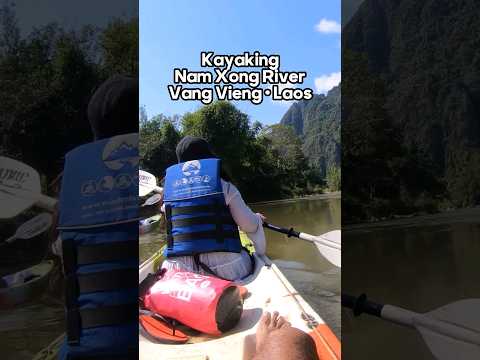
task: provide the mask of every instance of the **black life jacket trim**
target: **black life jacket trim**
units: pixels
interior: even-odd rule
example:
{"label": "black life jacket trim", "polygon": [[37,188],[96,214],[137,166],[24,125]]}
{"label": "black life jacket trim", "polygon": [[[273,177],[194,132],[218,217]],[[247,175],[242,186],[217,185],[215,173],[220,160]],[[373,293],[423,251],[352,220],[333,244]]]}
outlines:
{"label": "black life jacket trim", "polygon": [[80,310],[81,320],[83,328],[90,328],[102,326],[119,325],[129,323],[136,323],[138,320],[138,303],[133,303],[129,304],[119,305],[97,308],[85,309]]}
{"label": "black life jacket trim", "polygon": [[134,241],[126,241],[106,243],[84,246],[76,246],[74,240],[64,240],[62,246],[64,262],[66,289],[65,298],[66,312],[67,342],[71,345],[79,344],[81,329],[100,326],[112,326],[137,322],[137,303],[107,306],[79,310],[77,302],[78,294],[99,291],[120,290],[125,289],[127,284],[138,284],[137,268],[118,269],[85,274],[75,274],[79,265],[133,259],[138,260],[138,243]]}
{"label": "black life jacket trim", "polygon": [[93,245],[77,246],[77,265],[85,265],[95,263],[111,262],[125,260],[131,258],[137,258],[136,254],[138,254],[138,241],[123,241],[117,242],[104,243]]}
{"label": "black life jacket trim", "polygon": [[132,288],[132,284],[136,284],[138,281],[138,269],[134,268],[127,268],[125,269],[118,269],[84,274],[80,274],[77,276],[78,282],[78,294],[85,293],[118,290]]}
{"label": "black life jacket trim", "polygon": [[228,215],[222,216],[203,216],[191,218],[173,220],[171,221],[173,226],[181,227],[194,225],[211,224],[217,223],[220,218],[221,220],[221,224],[228,225],[237,225],[232,217]]}
{"label": "black life jacket trim", "polygon": [[177,242],[193,241],[201,239],[218,239],[219,232],[223,239],[233,238],[234,239],[239,239],[238,230],[234,230],[228,231],[223,231],[218,232],[217,230],[210,231],[192,232],[194,233],[176,234],[172,235],[174,241]]}
{"label": "black life jacket trim", "polygon": [[[204,205],[188,206],[176,207],[171,209],[171,214],[172,216],[181,215],[190,215],[193,213],[213,213],[217,214],[218,208],[217,204],[213,204],[209,205]],[[223,205],[222,204],[223,211],[225,215],[231,214],[230,213],[227,206]],[[171,206],[166,204],[165,209],[167,206]]]}
{"label": "black life jacket trim", "polygon": [[130,303],[127,304],[108,306],[97,308],[80,309],[76,308],[68,309],[66,313],[67,333],[67,340],[70,345],[74,345],[79,343],[80,331],[82,329],[104,326],[115,326],[136,323],[138,320],[138,315],[137,311],[138,303]]}
{"label": "black life jacket trim", "polygon": [[126,241],[103,243],[92,245],[76,246],[73,240],[64,240],[62,243],[62,249],[65,271],[66,273],[75,272],[79,265],[86,265],[96,263],[111,262],[132,259],[138,259],[138,242],[134,241]]}
{"label": "black life jacket trim", "polygon": [[172,209],[171,205],[166,204],[165,207],[166,226],[167,242],[167,247],[171,249],[172,247],[173,249],[173,244],[172,227],[172,223],[171,219],[172,215]]}

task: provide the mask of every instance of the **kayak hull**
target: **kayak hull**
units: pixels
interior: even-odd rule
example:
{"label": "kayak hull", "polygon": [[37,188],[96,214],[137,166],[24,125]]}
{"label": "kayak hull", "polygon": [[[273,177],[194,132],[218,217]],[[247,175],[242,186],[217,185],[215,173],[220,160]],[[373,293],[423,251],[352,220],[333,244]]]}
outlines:
{"label": "kayak hull", "polygon": [[15,284],[10,287],[0,289],[0,308],[6,308],[27,302],[41,295],[48,286],[49,276],[53,268],[54,263],[50,260],[47,260],[21,271],[27,271],[35,276],[33,279],[23,283]]}
{"label": "kayak hull", "polygon": [[[249,295],[245,300],[243,313],[239,323],[235,328],[219,337],[212,337],[204,335],[191,336],[188,343],[174,345],[153,343],[142,336],[139,337],[140,353],[140,359],[163,359],[167,360],[180,359],[241,360],[254,348],[255,334],[260,318],[264,311],[277,311],[283,316],[295,327],[311,335],[315,342],[320,359],[335,360],[341,359],[340,342],[330,328],[293,287],[283,275],[277,266],[264,256],[260,257],[255,255],[256,264],[254,273],[246,279],[238,283],[248,289]],[[160,264],[158,252],[141,266],[139,272],[139,280],[143,279],[148,273],[156,270]]]}

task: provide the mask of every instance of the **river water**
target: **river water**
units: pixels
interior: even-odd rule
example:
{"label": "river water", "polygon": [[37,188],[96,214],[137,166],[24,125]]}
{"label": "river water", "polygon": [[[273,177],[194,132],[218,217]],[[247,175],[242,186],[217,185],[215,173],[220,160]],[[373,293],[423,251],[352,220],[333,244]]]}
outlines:
{"label": "river water", "polygon": [[[0,306],[0,360],[17,360],[30,359],[39,351],[64,332],[64,310],[62,300],[62,282],[60,268],[57,263],[50,277],[48,287],[30,302],[13,307]],[[0,276],[16,272],[37,264],[45,258],[49,240],[47,232],[30,239],[18,239],[13,245],[0,249]],[[11,234],[18,225],[12,227],[1,233],[3,238],[7,234]]]}
{"label": "river water", "polygon": [[[267,255],[275,262],[297,290],[328,324],[340,338],[340,298],[341,272],[323,258],[313,244],[293,238],[288,238],[284,235],[267,230]],[[314,234],[321,234],[336,229],[340,229],[341,211],[340,199],[339,195],[319,196],[306,199],[299,199],[255,204],[251,206],[254,211],[263,213],[270,223],[285,227],[292,227],[303,232]],[[151,233],[141,237],[140,252],[141,261],[145,260],[163,244],[164,237],[159,233]]]}
{"label": "river water", "polygon": [[[431,311],[439,307],[464,298],[480,298],[480,208],[447,212],[442,214],[363,225],[344,227],[342,233],[342,262],[343,266],[342,291],[356,296],[365,292],[372,301],[399,306],[419,313]],[[393,360],[416,359],[434,360],[433,356],[417,331],[403,327],[366,315],[355,318],[350,311],[342,310],[342,332],[343,358],[357,360],[386,359]]]}

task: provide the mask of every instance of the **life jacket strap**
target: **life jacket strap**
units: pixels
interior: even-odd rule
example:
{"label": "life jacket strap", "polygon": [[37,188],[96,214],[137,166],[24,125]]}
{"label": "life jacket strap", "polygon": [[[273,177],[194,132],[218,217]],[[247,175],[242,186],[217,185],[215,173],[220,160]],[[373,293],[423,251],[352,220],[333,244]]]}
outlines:
{"label": "life jacket strap", "polygon": [[222,212],[226,210],[228,212],[228,216],[231,222],[230,225],[235,225],[235,229],[236,237],[234,237],[239,239],[239,236],[235,221],[233,219],[227,206],[223,204],[218,201],[217,200],[215,204],[216,208],[216,226],[217,238],[216,236],[217,243],[224,243],[225,239],[224,235],[223,226],[224,223],[223,220]]}
{"label": "life jacket strap", "polygon": [[169,249],[173,249],[174,243],[173,245],[174,240],[172,234],[172,209],[171,205],[167,204],[166,203],[165,208],[166,226],[167,242],[167,246]]}
{"label": "life jacket strap", "polygon": [[[207,265],[200,260],[200,254],[194,254],[193,256],[194,262],[197,268],[197,270],[200,268],[206,273],[210,275],[214,276],[223,280],[230,281],[232,280],[230,280],[220,276],[216,273]],[[253,273],[255,269],[255,259],[253,255],[249,253],[248,249],[244,247],[241,248],[249,255],[249,257],[251,262],[252,272]],[[242,280],[252,274],[248,274],[243,278],[239,280]]]}
{"label": "life jacket strap", "polygon": [[[174,242],[180,242],[191,241],[203,239],[216,239],[219,233],[216,229],[212,231],[205,231],[190,233],[180,234],[176,234],[172,235]],[[238,231],[225,231],[221,230],[221,237],[224,239],[231,238],[235,239],[239,239]]]}
{"label": "life jacket strap", "polygon": [[212,276],[219,278],[223,280],[229,281],[231,281],[227,279],[222,277],[214,272],[210,267],[201,261],[199,257],[201,255],[199,254],[195,254],[193,257],[195,264],[198,267],[196,268],[201,268],[204,272]]}
{"label": "life jacket strap", "polygon": [[[217,214],[218,210],[217,204],[209,204],[205,205],[200,205],[188,206],[176,207],[171,209],[171,214],[172,216],[181,215],[189,215],[193,213],[212,213]],[[222,205],[222,210],[225,215],[229,214],[228,208],[226,206]]]}
{"label": "life jacket strap", "polygon": [[70,345],[74,345],[79,343],[81,329],[103,326],[112,326],[133,323],[139,320],[137,318],[138,314],[137,311],[138,303],[127,304],[84,309],[74,308],[68,309],[66,314],[67,330],[67,340]]}
{"label": "life jacket strap", "polygon": [[69,294],[73,301],[82,293],[86,293],[117,290],[131,288],[132,284],[136,284],[138,280],[138,270],[134,268],[128,268],[124,269],[119,269],[83,274],[68,274],[66,277],[66,288],[70,289]]}
{"label": "life jacket strap", "polygon": [[64,240],[62,244],[63,255],[65,271],[67,273],[74,272],[78,266],[96,263],[112,262],[138,258],[138,242],[134,241],[125,241],[105,243],[90,245],[76,245],[73,240]]}
{"label": "life jacket strap", "polygon": [[225,225],[236,225],[235,221],[231,216],[227,215],[221,216],[203,216],[191,218],[181,219],[172,220],[173,226],[179,227],[183,227],[195,225],[210,224],[217,224],[220,219],[220,225],[224,224]]}
{"label": "life jacket strap", "polygon": [[77,265],[86,265],[92,263],[110,262],[119,261],[131,258],[137,258],[136,254],[138,253],[138,241],[119,241],[121,242],[102,243],[102,244],[78,246],[77,251]]}

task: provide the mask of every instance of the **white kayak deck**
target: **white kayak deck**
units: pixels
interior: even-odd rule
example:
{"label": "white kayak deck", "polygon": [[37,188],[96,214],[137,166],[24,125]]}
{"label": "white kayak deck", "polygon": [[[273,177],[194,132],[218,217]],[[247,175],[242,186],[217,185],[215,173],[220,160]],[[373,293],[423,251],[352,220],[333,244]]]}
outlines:
{"label": "white kayak deck", "polygon": [[[244,359],[245,351],[245,340],[248,335],[247,342],[254,341],[254,336],[260,318],[264,311],[277,311],[283,316],[295,327],[309,333],[316,328],[325,327],[323,320],[297,292],[282,274],[276,265],[272,263],[266,256],[260,257],[255,255],[256,265],[254,274],[238,284],[248,287],[249,295],[244,302],[244,310],[238,325],[233,329],[219,338],[207,337],[203,336],[191,338],[187,344],[178,345],[156,344],[140,336],[139,340],[140,350],[140,359],[149,360],[177,360],[181,359],[190,360],[239,360]],[[140,267],[140,279],[144,278],[153,268],[154,260]],[[332,354],[329,358],[334,359],[338,358],[325,340],[325,351]],[[302,313],[307,314],[311,320],[306,320]],[[320,344],[324,341],[320,334]]]}

